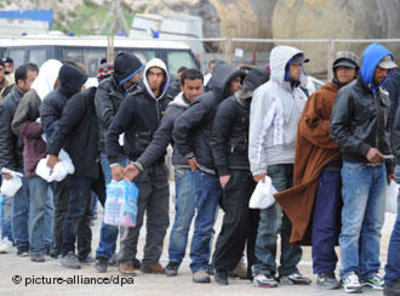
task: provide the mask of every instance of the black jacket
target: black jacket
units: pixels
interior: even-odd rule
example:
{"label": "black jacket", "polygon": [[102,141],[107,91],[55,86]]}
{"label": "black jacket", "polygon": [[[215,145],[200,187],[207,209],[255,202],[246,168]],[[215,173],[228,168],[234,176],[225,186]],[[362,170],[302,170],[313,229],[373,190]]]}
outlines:
{"label": "black jacket", "polygon": [[175,123],[173,134],[173,138],[177,147],[182,155],[188,159],[195,156],[200,165],[200,169],[211,174],[215,174],[215,166],[211,148],[213,122],[218,105],[229,95],[229,89],[230,83],[236,76],[245,76],[244,72],[237,70],[231,65],[218,61],[215,65],[214,71],[210,83],[212,90],[197,98],[194,102],[182,115]]}
{"label": "black jacket", "polygon": [[250,97],[242,96],[242,92],[239,92],[225,100],[219,105],[214,122],[212,148],[216,167],[219,175],[221,176],[230,174],[229,170],[250,170],[248,156],[249,117],[249,109],[251,101],[251,93]]}
{"label": "black jacket", "polygon": [[60,90],[55,90],[48,94],[44,99],[39,108],[40,116],[42,125],[45,132],[46,138],[51,137],[57,120],[61,117],[63,110],[66,105],[69,98],[64,95]]}
{"label": "black jacket", "polygon": [[[148,92],[145,87],[137,86],[135,90],[127,97],[123,101],[108,130],[106,138],[106,154],[110,164],[117,163],[121,156],[121,152],[119,142],[119,136],[125,132],[123,145],[124,153],[130,160],[135,161],[145,150],[152,140],[155,132],[159,126],[163,115],[167,107],[171,100],[169,96],[165,94],[156,100]],[[164,154],[159,157],[155,163],[159,164],[164,162]]]}
{"label": "black jacket", "polygon": [[125,91],[122,87],[118,86],[118,84],[113,76],[110,77],[102,81],[99,85],[96,93],[95,100],[96,112],[100,122],[100,136],[99,138],[101,151],[105,154],[104,139],[109,127],[123,100],[125,96]]}
{"label": "black jacket", "polygon": [[0,103],[0,169],[4,167],[12,170],[16,170],[23,167],[23,138],[14,134],[11,129],[11,124],[18,105],[21,99],[23,94],[21,90],[19,90],[17,86],[14,86],[10,92]]}
{"label": "black jacket", "polygon": [[[180,93],[168,106],[162,119],[159,127],[155,133],[151,142],[148,146],[145,151],[137,160],[139,168],[142,169],[148,167],[153,163],[159,158],[165,155],[165,151],[167,147],[172,141],[172,135],[174,123],[185,110],[189,107],[190,103],[184,98],[183,93]],[[175,167],[180,166],[189,167],[187,159],[182,156],[173,144],[172,163]]]}
{"label": "black jacket", "polygon": [[96,88],[90,88],[75,95],[69,100],[64,109],[61,117],[55,124],[54,131],[47,144],[47,154],[58,155],[59,151],[64,148],[71,158],[75,168],[75,175],[84,177],[97,178],[99,173],[98,156],[98,122],[94,102]]}
{"label": "black jacket", "polygon": [[[391,154],[390,139],[390,102],[388,97],[388,93],[380,88],[375,95],[366,85],[361,77],[357,80],[342,88],[339,92],[335,102],[331,117],[330,133],[333,139],[337,142],[342,153],[344,161],[363,163],[368,163],[366,156],[371,147],[377,148],[382,154]],[[388,161],[388,173],[393,172],[393,163]]]}

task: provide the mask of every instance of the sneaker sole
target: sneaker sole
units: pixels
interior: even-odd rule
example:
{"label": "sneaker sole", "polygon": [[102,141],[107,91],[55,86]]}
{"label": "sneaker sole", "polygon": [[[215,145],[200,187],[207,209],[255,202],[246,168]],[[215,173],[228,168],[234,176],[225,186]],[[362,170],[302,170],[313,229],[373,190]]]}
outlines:
{"label": "sneaker sole", "polygon": [[254,283],[253,281],[253,285],[254,287],[265,288],[277,288],[278,286],[278,284],[272,285],[263,285],[258,283]]}
{"label": "sneaker sole", "polygon": [[362,287],[364,288],[371,289],[379,291],[383,291],[384,289],[384,287],[381,287],[373,285],[369,283],[362,283]]}
{"label": "sneaker sole", "polygon": [[355,290],[351,290],[347,289],[344,287],[344,292],[350,294],[359,294],[363,292],[362,289]]}

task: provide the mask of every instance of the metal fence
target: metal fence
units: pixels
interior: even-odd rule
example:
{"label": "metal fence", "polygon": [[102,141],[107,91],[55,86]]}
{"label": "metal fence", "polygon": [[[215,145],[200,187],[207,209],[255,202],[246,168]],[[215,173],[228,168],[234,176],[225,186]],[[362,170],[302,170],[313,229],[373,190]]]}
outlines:
{"label": "metal fence", "polygon": [[[331,67],[336,51],[351,50],[360,56],[367,45],[373,42],[378,42],[388,47],[395,55],[397,62],[400,62],[400,39],[253,39],[233,38],[183,39],[165,40],[161,39],[143,40],[114,37],[97,36],[89,37],[37,36],[30,36],[26,38],[0,38],[0,56],[10,55],[14,59],[17,66],[27,61],[34,62],[40,65],[48,58],[67,59],[75,60],[84,64],[88,67],[90,74],[94,75],[100,62],[104,57],[112,62],[117,51],[122,49],[117,44],[122,40],[133,47],[127,47],[129,51],[137,55],[145,63],[151,58],[158,57],[163,58],[173,75],[180,66],[187,66],[200,65],[203,72],[207,72],[208,63],[212,60],[221,59],[231,63],[238,67],[242,65],[263,65],[269,62],[270,50],[277,45],[287,45],[296,47],[304,51],[311,62],[305,65],[305,69],[309,74],[321,79],[331,79]],[[174,49],[173,42],[184,43],[189,46],[193,55],[188,58],[187,51]],[[153,48],[137,47],[144,42],[153,42]],[[60,48],[42,46],[51,43],[60,44]],[[18,42],[24,45],[14,46]],[[65,45],[65,42],[71,42],[71,45]],[[27,41],[23,44],[21,40]],[[13,47],[9,46],[14,43]]]}

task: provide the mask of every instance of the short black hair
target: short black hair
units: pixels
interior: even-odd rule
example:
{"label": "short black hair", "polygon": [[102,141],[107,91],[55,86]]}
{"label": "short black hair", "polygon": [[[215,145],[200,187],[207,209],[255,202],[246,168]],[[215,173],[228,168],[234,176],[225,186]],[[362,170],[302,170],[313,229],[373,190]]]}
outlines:
{"label": "short black hair", "polygon": [[192,80],[201,79],[202,83],[204,82],[204,78],[202,74],[199,70],[195,69],[188,69],[183,72],[181,77],[180,82],[182,86],[184,85],[184,81],[187,80]]}
{"label": "short black hair", "polygon": [[186,71],[188,68],[184,66],[182,66],[178,69],[177,73],[180,73]]}
{"label": "short black hair", "polygon": [[35,72],[39,72],[38,66],[36,64],[32,63],[28,63],[22,65],[17,68],[14,75],[15,81],[17,84],[19,80],[23,80],[24,81],[27,79],[28,71]]}

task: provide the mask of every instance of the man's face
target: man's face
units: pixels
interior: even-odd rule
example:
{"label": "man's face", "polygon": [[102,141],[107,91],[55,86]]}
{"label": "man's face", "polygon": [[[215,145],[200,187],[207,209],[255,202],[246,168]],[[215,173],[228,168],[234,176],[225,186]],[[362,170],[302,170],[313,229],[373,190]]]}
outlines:
{"label": "man's face", "polygon": [[185,97],[191,102],[193,102],[195,98],[203,94],[203,83],[201,79],[196,79],[192,80],[186,79],[185,78],[184,85],[181,84],[181,89],[184,93]]}
{"label": "man's face", "polygon": [[5,69],[1,64],[0,67],[0,83],[2,83],[4,79],[5,75]]}
{"label": "man's face", "polygon": [[209,65],[209,73],[211,73],[212,75],[214,67],[214,63],[213,63]]}
{"label": "man's face", "polygon": [[165,80],[165,74],[163,69],[157,67],[153,67],[149,69],[147,73],[147,79],[150,87],[152,91],[156,91],[160,90],[161,86]]}
{"label": "man's face", "polygon": [[335,69],[336,73],[336,76],[338,80],[341,84],[347,84],[356,78],[356,69],[349,67],[344,66],[340,66]]}
{"label": "man's face", "polygon": [[140,83],[142,72],[143,74],[143,71],[139,71],[136,75],[134,75],[131,79],[127,81],[123,84],[125,88],[129,88],[130,87],[134,84],[136,84]]}
{"label": "man's face", "polygon": [[300,76],[302,69],[302,65],[300,64],[291,64],[289,68],[289,80],[292,81],[299,81]]}
{"label": "man's face", "polygon": [[380,85],[386,77],[389,70],[381,68],[378,66],[377,66],[374,73],[373,80],[374,84],[376,85]]}
{"label": "man's face", "polygon": [[13,73],[14,67],[12,63],[5,63],[5,71],[8,73]]}
{"label": "man's face", "polygon": [[231,81],[229,90],[231,95],[232,94],[233,94],[240,89],[241,89],[242,85],[242,77],[239,76],[235,78]]}
{"label": "man's face", "polygon": [[25,92],[29,91],[31,88],[31,86],[34,81],[38,75],[38,72],[34,71],[30,71],[28,70],[27,74],[27,78],[24,80],[18,80],[18,87],[24,91]]}

